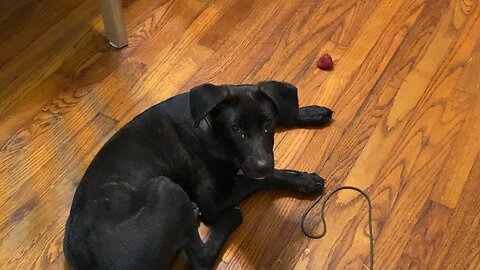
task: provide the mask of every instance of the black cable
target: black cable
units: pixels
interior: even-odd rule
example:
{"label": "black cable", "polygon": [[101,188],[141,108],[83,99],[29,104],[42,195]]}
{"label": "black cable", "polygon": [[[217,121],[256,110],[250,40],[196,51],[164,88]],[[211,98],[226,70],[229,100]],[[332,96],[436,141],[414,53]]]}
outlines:
{"label": "black cable", "polygon": [[343,186],[335,189],[331,191],[327,194],[325,199],[321,205],[321,217],[323,226],[323,230],[320,234],[316,235],[308,233],[305,228],[305,221],[307,216],[312,209],[319,203],[323,196],[319,196],[312,204],[304,213],[301,218],[301,229],[305,236],[314,239],[318,239],[323,237],[326,233],[325,209],[327,201],[329,200],[331,196],[341,190],[347,189],[356,191],[360,193],[367,199],[368,203],[368,210],[369,214],[368,219],[369,228],[370,248],[370,270],[373,270],[374,260],[374,243],[372,225],[372,206],[370,198],[366,192],[356,187],[350,186]]}

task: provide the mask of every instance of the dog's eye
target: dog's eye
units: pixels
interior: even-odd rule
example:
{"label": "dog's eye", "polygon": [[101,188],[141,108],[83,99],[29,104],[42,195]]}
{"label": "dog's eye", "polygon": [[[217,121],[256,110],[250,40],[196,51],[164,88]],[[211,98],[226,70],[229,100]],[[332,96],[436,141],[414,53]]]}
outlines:
{"label": "dog's eye", "polygon": [[235,124],[231,126],[232,131],[237,132],[241,131],[240,130],[240,126],[236,124]]}
{"label": "dog's eye", "polygon": [[271,119],[267,119],[265,122],[265,127],[267,128],[271,127],[272,123],[273,125],[273,120]]}
{"label": "dog's eye", "polygon": [[267,119],[264,123],[264,133],[268,133],[269,129],[270,130],[273,123],[273,120],[269,119]]}

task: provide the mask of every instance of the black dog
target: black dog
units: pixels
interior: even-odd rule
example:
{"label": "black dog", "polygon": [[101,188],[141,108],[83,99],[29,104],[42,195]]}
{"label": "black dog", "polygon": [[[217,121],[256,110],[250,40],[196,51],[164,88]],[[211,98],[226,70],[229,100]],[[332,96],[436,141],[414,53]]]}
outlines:
{"label": "black dog", "polygon": [[[276,127],[320,126],[330,121],[333,111],[321,106],[298,107],[297,89],[288,83],[270,81],[249,85],[219,85],[206,84],[194,88],[188,93],[178,95],[147,110],[128,123],[109,140],[92,161],[75,193],[71,210],[66,226],[64,245],[65,256],[74,269],[168,269],[177,253],[183,249],[194,269],[211,269],[218,254],[228,237],[242,221],[242,213],[234,206],[252,194],[262,190],[279,188],[295,190],[301,192],[321,192],[325,181],[317,175],[284,170],[275,170],[273,166],[274,131]],[[201,214],[201,220],[212,227],[212,234],[205,244],[200,238],[193,203],[197,204]],[[244,175],[238,175],[240,169]]]}

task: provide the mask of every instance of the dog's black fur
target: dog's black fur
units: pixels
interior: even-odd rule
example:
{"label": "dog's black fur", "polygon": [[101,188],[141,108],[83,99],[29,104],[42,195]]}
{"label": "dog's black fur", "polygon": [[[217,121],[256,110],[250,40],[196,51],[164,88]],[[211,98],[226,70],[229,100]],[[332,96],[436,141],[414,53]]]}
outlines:
{"label": "dog's black fur", "polygon": [[[205,84],[194,88],[188,93],[178,95],[147,110],[136,117],[121,129],[109,140],[92,161],[76,191],[67,223],[64,242],[64,250],[67,260],[74,269],[168,269],[177,253],[184,249],[193,269],[211,269],[220,250],[229,236],[242,221],[242,215],[235,205],[253,193],[263,190],[279,188],[295,190],[301,192],[322,192],[325,181],[317,175],[284,170],[274,170],[273,154],[274,132],[276,127],[320,126],[331,120],[332,111],[324,107],[314,106],[298,108],[297,89],[288,83],[271,81],[249,85],[219,85]],[[199,238],[194,204],[198,205],[201,220],[212,227],[212,233],[206,244]]]}

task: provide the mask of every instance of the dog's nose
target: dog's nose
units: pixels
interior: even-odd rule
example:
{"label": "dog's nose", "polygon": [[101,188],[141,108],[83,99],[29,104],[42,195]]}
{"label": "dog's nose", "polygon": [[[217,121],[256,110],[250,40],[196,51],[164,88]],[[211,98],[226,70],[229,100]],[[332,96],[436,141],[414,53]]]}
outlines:
{"label": "dog's nose", "polygon": [[259,160],[257,160],[256,163],[256,168],[260,170],[267,167],[268,165],[268,164],[267,160],[261,159]]}
{"label": "dog's nose", "polygon": [[258,159],[260,160],[256,160],[255,165],[255,170],[260,173],[266,173],[270,171],[271,167],[271,165],[269,161],[265,159]]}

